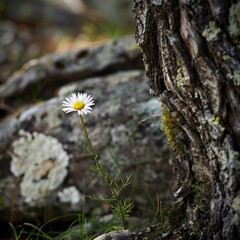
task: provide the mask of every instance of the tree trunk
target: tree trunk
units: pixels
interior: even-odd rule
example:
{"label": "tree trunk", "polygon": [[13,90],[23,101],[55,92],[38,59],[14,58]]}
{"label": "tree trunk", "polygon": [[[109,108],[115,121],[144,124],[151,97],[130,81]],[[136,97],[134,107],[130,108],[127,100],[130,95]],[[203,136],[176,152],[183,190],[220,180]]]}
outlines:
{"label": "tree trunk", "polygon": [[150,94],[159,96],[162,104],[162,113],[161,113],[163,128],[167,136],[169,143],[175,151],[177,156],[173,164],[176,176],[173,191],[175,201],[169,210],[167,227],[177,229],[189,239],[222,239],[233,240],[240,239],[240,97],[240,50],[240,1],[210,0],[206,1],[194,0],[135,0],[134,11],[137,26],[136,39],[142,50],[144,63],[149,82]]}

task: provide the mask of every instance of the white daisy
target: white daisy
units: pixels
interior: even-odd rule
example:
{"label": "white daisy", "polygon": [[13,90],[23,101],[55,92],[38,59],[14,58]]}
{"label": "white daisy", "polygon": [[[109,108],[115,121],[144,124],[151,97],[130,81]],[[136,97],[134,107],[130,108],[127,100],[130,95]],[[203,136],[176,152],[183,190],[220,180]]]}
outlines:
{"label": "white daisy", "polygon": [[87,93],[76,93],[78,94],[73,93],[71,97],[65,99],[62,104],[63,108],[62,110],[67,113],[73,112],[75,111],[80,115],[86,114],[91,112],[92,108],[91,106],[92,106],[95,104],[92,97],[91,96],[86,94]]}

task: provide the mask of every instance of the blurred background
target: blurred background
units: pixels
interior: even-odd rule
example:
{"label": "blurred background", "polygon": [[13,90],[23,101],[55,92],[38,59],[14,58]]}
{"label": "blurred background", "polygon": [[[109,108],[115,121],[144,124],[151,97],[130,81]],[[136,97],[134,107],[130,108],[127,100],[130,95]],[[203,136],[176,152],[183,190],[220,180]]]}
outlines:
{"label": "blurred background", "polygon": [[134,33],[135,25],[132,12],[132,7],[133,1],[125,0],[106,0],[102,1],[96,0],[7,0],[0,0],[0,84],[5,81],[12,72],[20,68],[23,64],[31,59],[47,54],[55,52],[63,52],[73,48],[89,46],[91,44],[119,36]]}

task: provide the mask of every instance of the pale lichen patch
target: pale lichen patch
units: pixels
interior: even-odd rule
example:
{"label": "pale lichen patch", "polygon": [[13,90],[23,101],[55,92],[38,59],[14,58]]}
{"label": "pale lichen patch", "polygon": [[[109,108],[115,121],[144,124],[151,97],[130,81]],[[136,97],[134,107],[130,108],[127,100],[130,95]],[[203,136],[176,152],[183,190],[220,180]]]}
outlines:
{"label": "pale lichen patch", "polygon": [[235,85],[240,85],[240,69],[238,69],[234,71],[233,74],[233,81]]}
{"label": "pale lichen patch", "polygon": [[202,36],[205,37],[208,42],[216,41],[218,38],[218,34],[220,33],[221,29],[217,27],[215,22],[214,21],[210,21],[208,26],[206,27],[202,33]]}
{"label": "pale lichen patch", "polygon": [[81,194],[75,186],[72,186],[65,188],[60,192],[58,192],[58,195],[60,202],[65,203],[69,203],[73,204],[84,203],[85,199],[84,195]]}
{"label": "pale lichen patch", "polygon": [[228,30],[231,37],[239,37],[240,35],[240,13],[239,15],[240,9],[240,2],[237,3],[232,5],[230,9],[229,10],[229,23]]}
{"label": "pale lichen patch", "polygon": [[55,189],[61,185],[67,174],[67,167],[69,163],[69,158],[68,154],[64,150],[62,144],[52,137],[51,136],[47,136],[41,133],[34,132],[32,133],[21,130],[19,132],[19,139],[13,142],[12,146],[13,150],[11,165],[11,171],[16,177],[21,177],[20,188],[21,195],[24,197],[26,202],[30,202],[37,199],[44,197],[50,191]]}
{"label": "pale lichen patch", "polygon": [[223,59],[224,61],[228,61],[232,58],[228,55],[223,55]]}
{"label": "pale lichen patch", "polygon": [[214,125],[217,126],[222,132],[226,129],[220,124],[220,119],[217,115],[216,117],[213,113],[213,116],[212,114],[208,120],[209,123]]}
{"label": "pale lichen patch", "polygon": [[177,69],[177,73],[176,78],[177,86],[180,87],[184,85],[184,81],[182,72],[182,68],[181,67]]}
{"label": "pale lichen patch", "polygon": [[232,81],[234,81],[232,82],[236,85],[240,85],[240,69],[236,69],[233,73],[234,74],[231,73],[227,74],[227,78]]}
{"label": "pale lichen patch", "polygon": [[235,169],[239,171],[240,169],[240,156],[239,152],[235,151],[230,151],[229,153],[228,160],[230,165],[232,169]]}
{"label": "pale lichen patch", "polygon": [[235,197],[233,200],[232,206],[235,211],[239,211],[240,209],[240,197]]}
{"label": "pale lichen patch", "polygon": [[232,221],[235,225],[239,225],[240,221],[239,210],[240,212],[240,197],[238,196],[234,198],[232,204],[232,208],[234,209],[235,213],[233,218]]}

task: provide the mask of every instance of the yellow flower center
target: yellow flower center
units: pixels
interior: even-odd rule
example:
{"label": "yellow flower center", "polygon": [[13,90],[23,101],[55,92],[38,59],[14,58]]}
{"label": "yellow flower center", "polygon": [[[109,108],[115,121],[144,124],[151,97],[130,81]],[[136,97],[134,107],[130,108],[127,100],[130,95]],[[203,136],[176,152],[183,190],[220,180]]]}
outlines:
{"label": "yellow flower center", "polygon": [[85,106],[84,102],[81,101],[77,101],[73,103],[72,106],[73,109],[80,110],[84,108]]}

